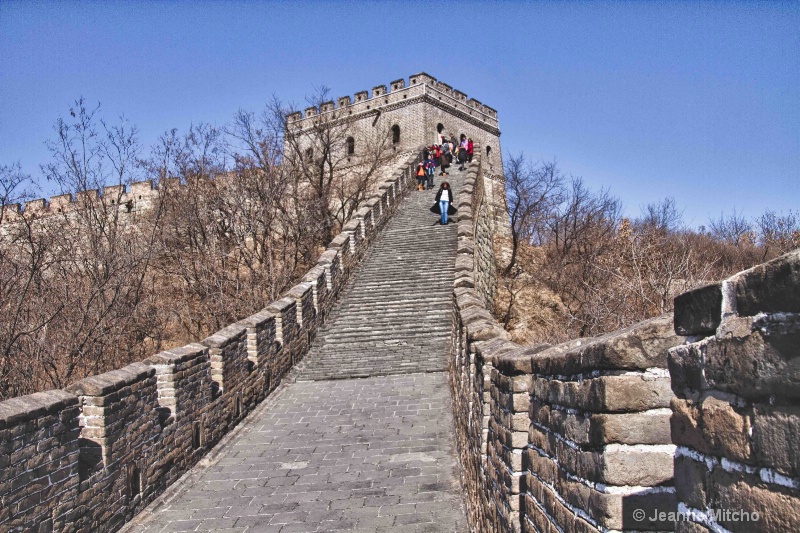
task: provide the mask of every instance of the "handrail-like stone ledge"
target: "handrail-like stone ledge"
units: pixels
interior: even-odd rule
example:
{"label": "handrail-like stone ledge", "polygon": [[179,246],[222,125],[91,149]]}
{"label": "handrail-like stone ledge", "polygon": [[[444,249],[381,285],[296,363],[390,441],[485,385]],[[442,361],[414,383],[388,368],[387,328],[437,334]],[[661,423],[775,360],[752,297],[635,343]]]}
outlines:
{"label": "handrail-like stone ledge", "polygon": [[402,156],[396,170],[346,225],[300,282],[288,290],[284,296],[253,315],[224,328],[200,342],[166,350],[140,362],[101,375],[88,377],[62,390],[53,390],[0,402],[0,531],[114,531],[121,527],[189,469],[281,383],[282,378],[307,354],[311,343],[349,276],[414,183],[414,169],[421,156],[416,153]]}

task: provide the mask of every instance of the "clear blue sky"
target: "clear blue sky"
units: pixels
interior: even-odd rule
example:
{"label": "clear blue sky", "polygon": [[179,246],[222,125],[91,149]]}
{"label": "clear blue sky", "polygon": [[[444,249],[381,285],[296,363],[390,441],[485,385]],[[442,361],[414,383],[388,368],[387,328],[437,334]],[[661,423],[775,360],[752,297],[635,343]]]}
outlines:
{"label": "clear blue sky", "polygon": [[643,204],[673,195],[688,224],[696,226],[734,208],[752,217],[769,208],[784,212],[800,206],[800,2],[432,2],[22,2],[0,0],[0,165],[17,162],[37,179],[48,155],[43,142],[52,136],[52,125],[78,96],[102,104],[101,115],[110,121],[122,114],[139,127],[143,144],[149,147],[162,132],[174,127],[184,132],[192,123],[226,124],[238,108],[259,110],[272,95],[299,103],[318,86],[326,84],[337,98],[423,70],[498,110],[504,154],[524,153],[532,159],[558,159],[562,171],[583,177],[593,188],[606,187],[623,200],[627,212],[635,216]]}

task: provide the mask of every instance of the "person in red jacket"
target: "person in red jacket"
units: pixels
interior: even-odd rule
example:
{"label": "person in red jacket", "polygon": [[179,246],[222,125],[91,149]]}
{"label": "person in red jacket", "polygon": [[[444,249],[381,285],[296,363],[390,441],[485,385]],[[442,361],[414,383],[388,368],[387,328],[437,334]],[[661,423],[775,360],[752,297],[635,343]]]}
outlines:
{"label": "person in red jacket", "polygon": [[470,138],[468,138],[467,153],[467,160],[468,162],[472,162],[473,153],[474,147],[473,140]]}

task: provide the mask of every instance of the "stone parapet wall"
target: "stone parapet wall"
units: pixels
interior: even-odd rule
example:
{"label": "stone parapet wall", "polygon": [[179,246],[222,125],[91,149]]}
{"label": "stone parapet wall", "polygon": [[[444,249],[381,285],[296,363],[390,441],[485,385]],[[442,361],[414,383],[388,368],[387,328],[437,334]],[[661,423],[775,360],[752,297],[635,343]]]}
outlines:
{"label": "stone parapet wall", "polygon": [[221,330],[200,342],[168,350],[127,367],[83,380],[67,388],[12,399],[0,403],[0,531],[115,531],[177,480],[278,386],[287,372],[306,355],[310,343],[348,277],[414,182],[413,170],[420,157],[418,153],[405,155],[373,199],[343,230],[313,268],[280,299],[251,316]]}
{"label": "stone parapet wall", "polygon": [[677,447],[675,459],[676,485],[680,511],[688,518],[678,526],[677,531],[800,531],[800,359],[800,249],[717,283],[678,296],[675,307],[676,329],[690,336],[687,343],[669,351],[669,365],[673,389],[677,397],[672,404],[672,438]]}
{"label": "stone parapet wall", "polygon": [[[20,204],[9,204],[2,207],[0,229],[3,225],[17,223],[25,216],[29,221],[56,215],[73,213],[83,208],[89,202],[97,203],[101,197],[108,202],[108,208],[118,210],[120,215],[133,217],[137,214],[149,209],[157,200],[160,190],[156,188],[151,180],[146,180],[132,183],[127,189],[124,185],[107,186],[101,190],[97,189],[88,190],[75,195],[67,194],[53,196],[48,199],[43,198],[26,201],[23,208]],[[160,189],[184,186],[174,180],[164,179]]]}
{"label": "stone parapet wall", "polygon": [[672,531],[800,531],[798,436],[800,432],[800,375],[797,364],[800,341],[800,251],[676,298],[674,318],[666,315],[596,338],[578,339],[555,346],[514,344],[487,310],[493,299],[495,237],[498,233],[485,188],[494,184],[484,176],[480,158],[476,158],[458,195],[459,235],[454,291],[454,319],[451,379],[456,436],[470,521],[474,532]]}

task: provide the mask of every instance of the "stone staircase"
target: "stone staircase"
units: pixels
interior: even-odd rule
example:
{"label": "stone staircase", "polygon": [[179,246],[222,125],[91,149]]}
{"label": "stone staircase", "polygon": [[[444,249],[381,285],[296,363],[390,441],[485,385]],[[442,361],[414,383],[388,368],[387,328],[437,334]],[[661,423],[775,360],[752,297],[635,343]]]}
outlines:
{"label": "stone staircase", "polygon": [[[297,381],[310,381],[424,372],[446,372],[448,347],[452,325],[452,288],[457,239],[457,225],[453,222],[441,227],[437,216],[429,212],[441,179],[438,175],[435,189],[430,191],[412,191],[370,250],[361,267],[350,280],[340,301],[334,308],[329,321],[319,332],[307,357],[293,371],[289,378]],[[456,171],[447,176],[452,188],[457,190],[464,173]]]}

